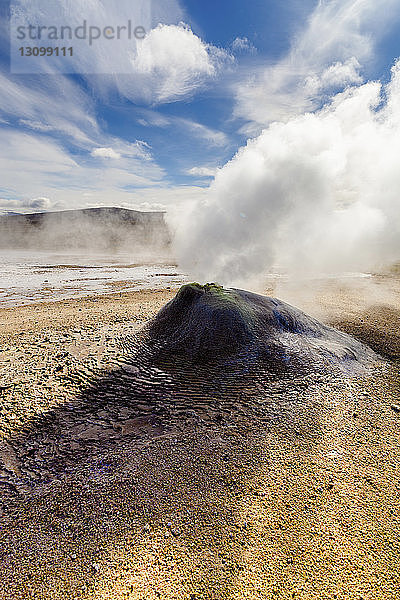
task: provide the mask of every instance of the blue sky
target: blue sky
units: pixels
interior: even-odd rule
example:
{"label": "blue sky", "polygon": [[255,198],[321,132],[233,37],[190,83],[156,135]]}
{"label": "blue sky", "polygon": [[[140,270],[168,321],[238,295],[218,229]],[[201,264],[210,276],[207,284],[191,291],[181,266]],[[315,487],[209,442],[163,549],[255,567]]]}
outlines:
{"label": "blue sky", "polygon": [[[144,0],[153,10],[146,38],[135,45],[113,41],[94,45],[90,50],[91,65],[95,64],[96,74],[87,73],[81,45],[77,57],[46,65],[33,58],[25,60],[25,73],[10,72],[8,17],[10,8],[5,1],[1,5],[0,129],[2,138],[1,151],[0,210],[27,211],[113,205],[152,210],[204,197],[217,169],[224,166],[247,141],[275,122],[284,122],[304,113],[316,111],[340,91],[372,79],[387,80],[393,63],[400,53],[398,38],[400,8],[394,0],[386,0],[378,5],[369,0],[290,0],[283,2],[268,0],[201,0]],[[123,23],[140,9],[142,0],[96,0],[94,14],[88,14],[84,0],[75,0],[73,14],[64,16],[64,22],[74,24],[86,17],[91,22],[103,13],[107,23]],[[45,14],[68,5],[67,0],[37,0],[31,3],[33,13],[25,15],[29,22],[42,23]],[[10,9],[26,10],[26,1],[14,0]],[[28,74],[30,70],[48,68],[47,73]]]}

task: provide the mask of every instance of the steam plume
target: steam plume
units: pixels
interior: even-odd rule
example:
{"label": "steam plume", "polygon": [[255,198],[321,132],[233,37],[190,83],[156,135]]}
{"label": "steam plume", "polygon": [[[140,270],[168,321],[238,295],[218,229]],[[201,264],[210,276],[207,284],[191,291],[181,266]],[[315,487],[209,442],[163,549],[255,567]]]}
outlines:
{"label": "steam plume", "polygon": [[250,282],[277,265],[292,273],[308,273],[348,271],[368,269],[399,259],[400,221],[400,61],[393,66],[390,83],[371,82],[350,88],[338,94],[321,110],[295,117],[286,122],[275,122],[239,150],[233,159],[218,171],[205,200],[195,203],[176,225],[176,251],[182,267],[199,281],[214,280],[224,284],[241,284]]}

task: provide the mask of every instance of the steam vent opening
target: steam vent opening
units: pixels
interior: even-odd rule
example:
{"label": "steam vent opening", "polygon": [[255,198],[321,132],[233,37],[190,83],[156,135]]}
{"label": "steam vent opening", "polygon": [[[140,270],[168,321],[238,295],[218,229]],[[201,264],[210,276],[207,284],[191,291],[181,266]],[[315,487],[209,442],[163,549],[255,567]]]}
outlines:
{"label": "steam vent opening", "polygon": [[325,325],[296,308],[277,299],[238,289],[227,289],[215,283],[200,284],[192,283],[183,286],[174,298],[161,309],[149,327],[150,340],[164,358],[176,356],[182,357],[194,363],[221,362],[225,364],[249,364],[261,361],[264,366],[280,365],[286,367],[315,366],[319,368],[335,365],[347,370],[362,368],[379,359],[372,350],[348,335]]}

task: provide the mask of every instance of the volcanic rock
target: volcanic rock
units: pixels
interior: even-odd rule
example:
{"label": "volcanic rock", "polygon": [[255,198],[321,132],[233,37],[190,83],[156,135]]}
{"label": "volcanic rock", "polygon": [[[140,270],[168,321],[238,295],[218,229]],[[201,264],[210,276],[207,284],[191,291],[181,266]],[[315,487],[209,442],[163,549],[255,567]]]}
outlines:
{"label": "volcanic rock", "polygon": [[339,365],[344,371],[367,366],[379,359],[373,351],[352,337],[324,324],[281,300],[238,289],[226,289],[214,283],[203,285],[195,283],[183,286],[174,298],[160,310],[148,329],[150,338],[160,357],[180,356],[194,363],[221,362],[228,364],[235,362],[242,365],[261,361],[265,365],[297,366],[304,365],[324,366]]}

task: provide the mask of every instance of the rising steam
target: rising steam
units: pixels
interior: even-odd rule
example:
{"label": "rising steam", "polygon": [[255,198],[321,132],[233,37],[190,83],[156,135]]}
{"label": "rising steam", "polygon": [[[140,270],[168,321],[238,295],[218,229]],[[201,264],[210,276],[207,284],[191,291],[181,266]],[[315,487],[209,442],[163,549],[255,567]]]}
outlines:
{"label": "rising steam", "polygon": [[46,252],[69,251],[83,251],[88,254],[99,253],[115,254],[120,252],[131,253],[137,256],[169,256],[170,236],[164,220],[164,214],[160,212],[143,212],[113,207],[98,208],[27,214],[20,214],[0,216],[0,249],[17,250],[32,250]]}
{"label": "rising steam", "polygon": [[205,200],[197,203],[176,222],[176,251],[182,267],[198,280],[215,280],[227,285],[250,283],[278,265],[290,274],[351,271],[371,269],[400,259],[400,61],[393,67],[391,80],[387,85],[371,82],[351,88],[337,95],[319,111],[302,115],[285,122],[275,122],[239,150],[234,158],[218,171]]}

